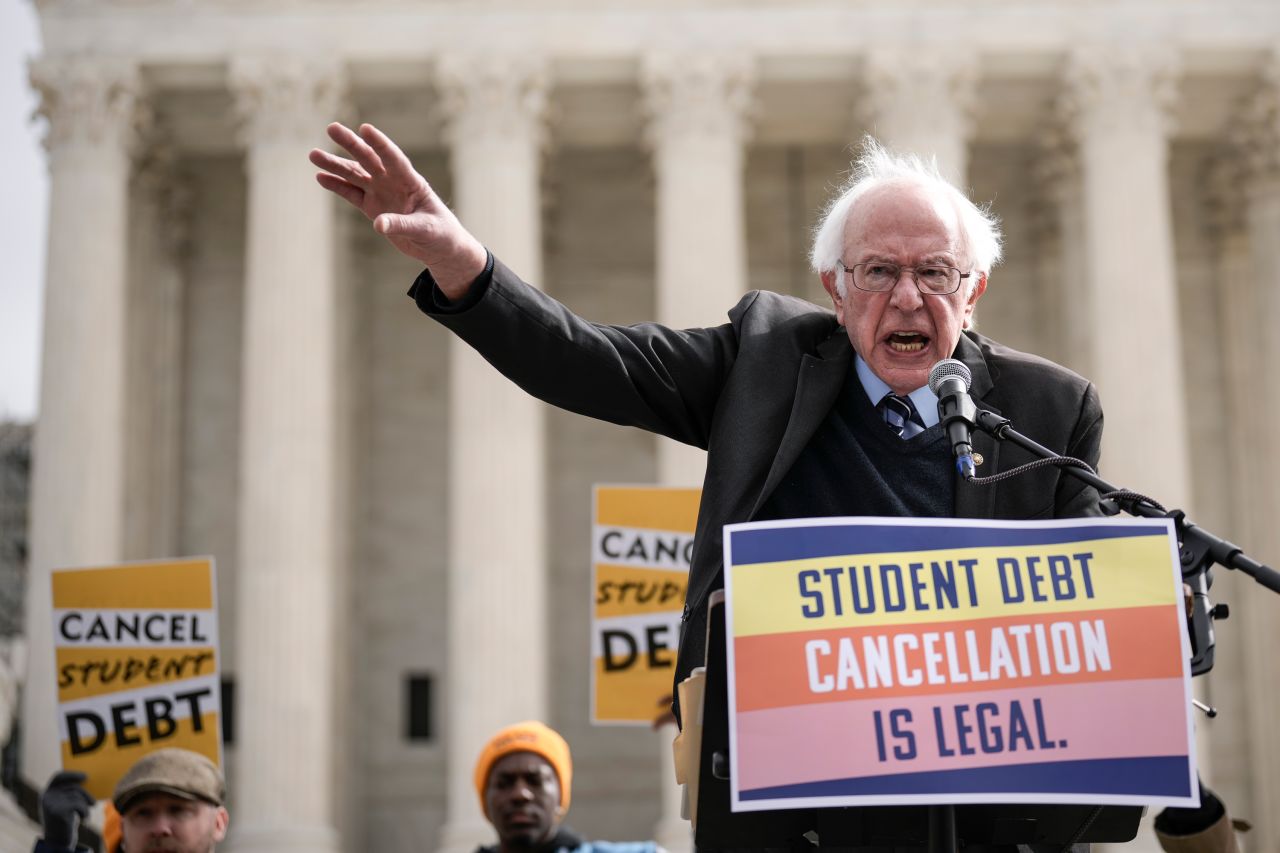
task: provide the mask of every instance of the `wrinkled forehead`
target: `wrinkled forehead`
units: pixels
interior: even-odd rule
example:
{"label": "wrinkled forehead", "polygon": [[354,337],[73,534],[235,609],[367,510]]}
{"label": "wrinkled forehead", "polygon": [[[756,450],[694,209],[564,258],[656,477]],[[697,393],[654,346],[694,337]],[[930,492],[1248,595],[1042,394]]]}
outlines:
{"label": "wrinkled forehead", "polygon": [[915,182],[903,180],[886,183],[871,189],[854,203],[847,220],[844,243],[846,251],[863,249],[871,245],[897,241],[920,241],[934,243],[955,253],[963,249],[963,239],[958,212],[953,202],[941,189]]}

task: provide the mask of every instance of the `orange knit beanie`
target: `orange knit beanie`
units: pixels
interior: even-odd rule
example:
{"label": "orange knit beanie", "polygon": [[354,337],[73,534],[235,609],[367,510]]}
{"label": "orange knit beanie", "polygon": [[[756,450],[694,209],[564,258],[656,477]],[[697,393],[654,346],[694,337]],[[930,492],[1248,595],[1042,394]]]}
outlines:
{"label": "orange knit beanie", "polygon": [[516,752],[531,752],[544,758],[552,767],[558,778],[560,789],[560,808],[567,811],[570,801],[572,765],[568,744],[559,734],[541,722],[525,721],[504,728],[491,737],[482,750],[475,766],[474,780],[482,811],[485,807],[485,792],[489,773],[495,763],[504,756]]}

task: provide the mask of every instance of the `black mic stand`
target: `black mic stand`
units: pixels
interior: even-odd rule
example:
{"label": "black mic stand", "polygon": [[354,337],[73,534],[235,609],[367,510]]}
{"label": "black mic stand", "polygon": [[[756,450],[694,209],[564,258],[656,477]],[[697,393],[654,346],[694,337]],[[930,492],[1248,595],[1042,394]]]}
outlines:
{"label": "black mic stand", "polygon": [[[1213,620],[1228,618],[1227,605],[1208,606],[1208,590],[1212,583],[1211,565],[1215,564],[1244,572],[1272,591],[1280,593],[1280,573],[1248,557],[1241,548],[1190,522],[1181,510],[1170,511],[1146,496],[1116,487],[1101,478],[1085,463],[1056,453],[1013,429],[1011,421],[990,411],[971,407],[953,414],[949,420],[964,421],[1002,441],[1008,441],[1055,465],[1097,489],[1104,498],[1104,509],[1113,515],[1122,510],[1134,516],[1172,519],[1176,528],[1183,581],[1192,589],[1192,608],[1188,621],[1192,650],[1191,669],[1193,675],[1200,675],[1212,669],[1214,643]],[[928,853],[949,853],[958,849],[954,805],[931,805],[928,809]],[[993,477],[977,477],[970,474],[973,469],[958,468],[965,479],[979,485],[995,483],[1042,463],[1034,463]],[[1216,715],[1216,711],[1197,702],[1197,706],[1211,717]]]}
{"label": "black mic stand", "polygon": [[[1192,589],[1192,612],[1189,619],[1193,655],[1191,663],[1193,676],[1209,672],[1213,665],[1213,620],[1227,618],[1228,611],[1225,605],[1208,607],[1208,590],[1212,583],[1211,567],[1215,564],[1250,575],[1258,583],[1274,592],[1280,593],[1280,572],[1247,556],[1240,547],[1192,523],[1181,510],[1168,510],[1151,499],[1133,492],[1117,488],[1100,477],[1084,463],[1055,453],[1014,430],[1010,420],[987,410],[977,409],[973,425],[999,440],[1011,442],[1041,458],[1061,465],[1067,473],[1095,487],[1106,500],[1111,502],[1112,514],[1121,510],[1135,516],[1172,519],[1176,528],[1183,579]],[[983,484],[1007,477],[1013,471],[987,478],[971,478],[971,482]]]}

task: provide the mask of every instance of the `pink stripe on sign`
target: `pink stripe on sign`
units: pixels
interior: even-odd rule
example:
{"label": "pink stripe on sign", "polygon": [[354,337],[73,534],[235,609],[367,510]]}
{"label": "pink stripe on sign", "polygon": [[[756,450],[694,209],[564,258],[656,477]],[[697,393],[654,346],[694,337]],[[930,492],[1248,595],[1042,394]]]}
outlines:
{"label": "pink stripe on sign", "polygon": [[[741,789],[902,773],[975,768],[1041,762],[1127,757],[1180,756],[1188,755],[1188,699],[1181,679],[1150,679],[1053,686],[917,697],[814,704],[739,713],[737,717],[738,784]],[[893,736],[894,718],[898,729],[914,738],[914,757],[907,736]],[[883,746],[876,738],[876,711],[880,712]]]}

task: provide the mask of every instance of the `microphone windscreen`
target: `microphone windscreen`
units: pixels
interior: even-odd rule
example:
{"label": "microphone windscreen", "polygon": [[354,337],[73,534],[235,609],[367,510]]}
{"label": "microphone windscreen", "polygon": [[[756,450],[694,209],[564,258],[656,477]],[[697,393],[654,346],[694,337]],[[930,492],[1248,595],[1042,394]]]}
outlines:
{"label": "microphone windscreen", "polygon": [[928,386],[933,393],[940,396],[942,384],[949,379],[955,377],[961,380],[966,391],[970,386],[972,379],[971,371],[964,363],[956,359],[945,359],[936,363],[930,370],[928,381]]}

